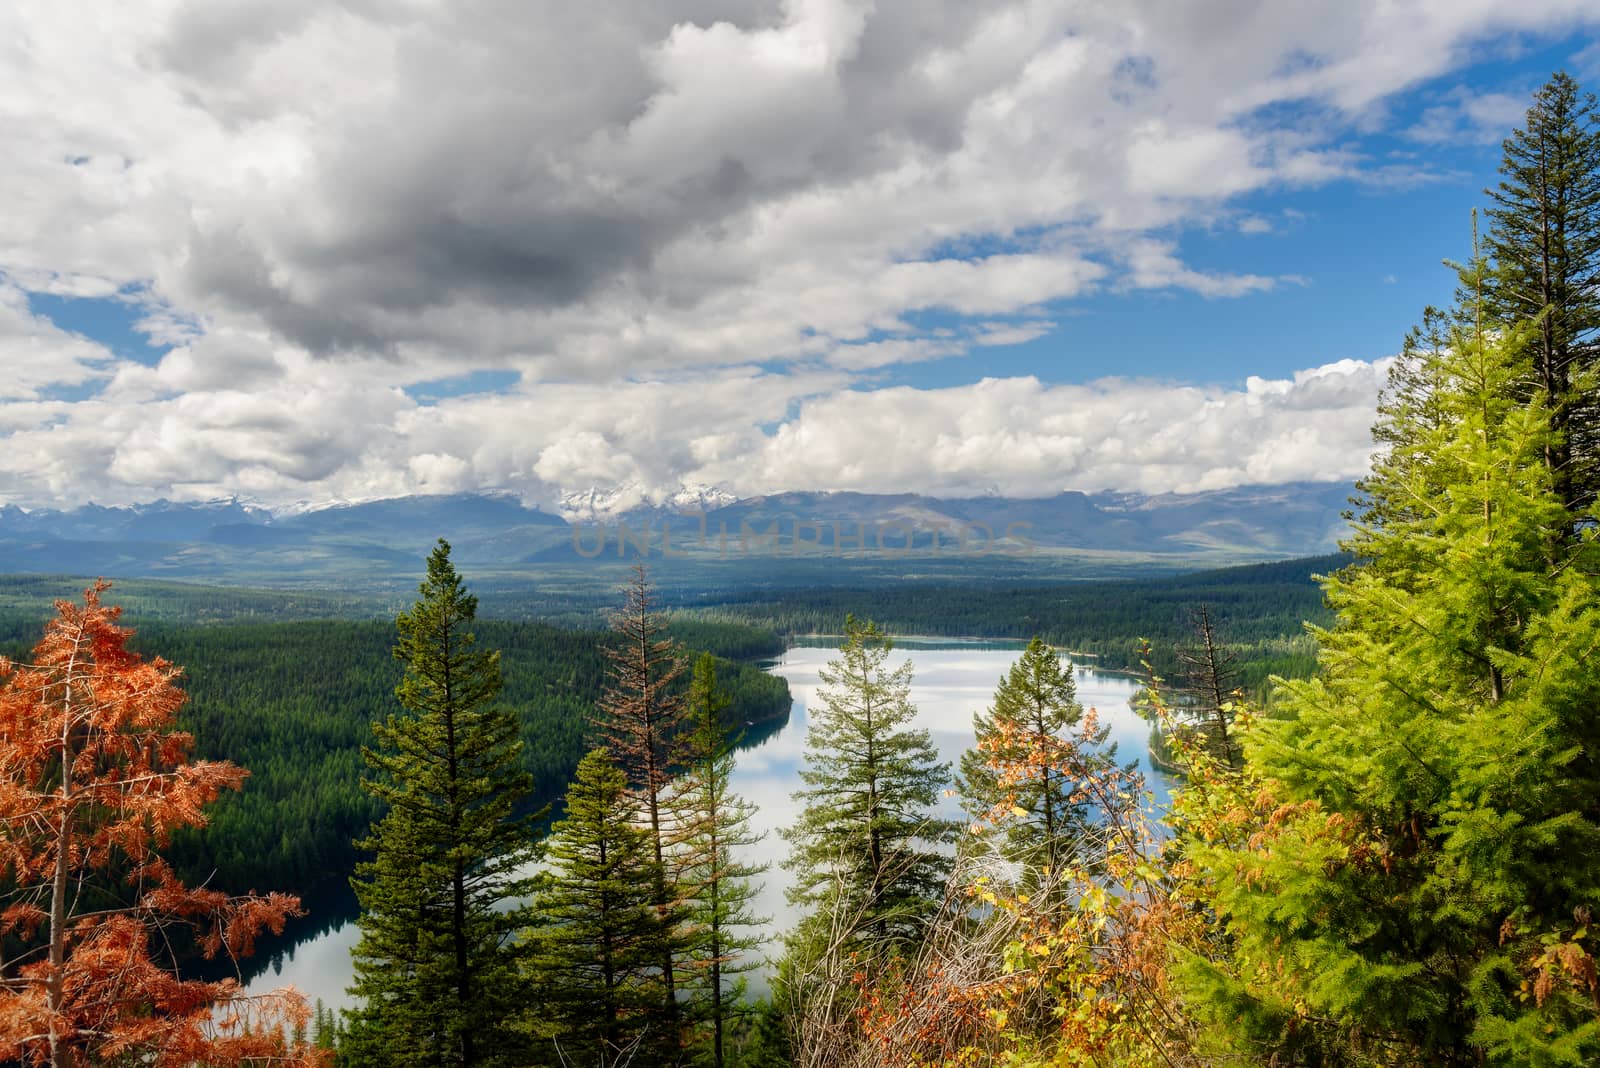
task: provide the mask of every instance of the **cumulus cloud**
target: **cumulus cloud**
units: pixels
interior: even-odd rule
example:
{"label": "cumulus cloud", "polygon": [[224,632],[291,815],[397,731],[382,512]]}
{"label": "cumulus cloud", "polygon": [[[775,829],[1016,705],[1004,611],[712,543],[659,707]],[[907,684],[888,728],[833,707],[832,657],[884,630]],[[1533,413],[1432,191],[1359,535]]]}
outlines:
{"label": "cumulus cloud", "polygon": [[841,392],[806,402],[797,415],[764,438],[754,456],[700,469],[695,478],[757,492],[794,485],[888,493],[911,485],[927,486],[944,495],[1040,496],[1067,490],[1129,489],[1150,492],[1184,492],[1290,480],[1351,478],[1365,471],[1372,451],[1369,429],[1386,368],[1383,362],[1344,361],[1281,380],[1251,379],[1243,390],[1111,378],[1086,385],[1047,385],[1032,377],[987,379],[973,385],[938,390],[898,389]]}
{"label": "cumulus cloud", "polygon": [[[1390,93],[1443,70],[1480,35],[1549,26],[1584,13],[1574,0],[1533,0],[1519,5],[1357,3],[1076,5],[1033,0],[986,4],[828,0],[634,0],[599,16],[580,5],[483,0],[324,4],[150,0],[83,18],[71,4],[15,3],[6,16],[11,93],[0,119],[13,159],[0,181],[5,267],[45,288],[149,282],[151,297],[210,322],[263,330],[319,355],[443,353],[567,374],[804,354],[817,332],[849,338],[932,304],[989,316],[1076,293],[1114,265],[1123,230],[1169,226],[1200,206],[1268,186],[1326,181],[1353,171],[1345,151],[1315,140]],[[965,236],[1053,232],[1056,246],[1039,257],[942,258],[940,243]],[[1138,277],[1216,295],[1258,289],[1181,268]],[[1320,123],[1267,121],[1266,108],[1294,102],[1325,112]],[[638,333],[609,356],[598,351],[632,325]]]}
{"label": "cumulus cloud", "polygon": [[0,395],[0,410],[12,400],[38,400],[48,387],[69,387],[80,386],[105,378],[115,358],[105,347],[88,339],[62,330],[47,318],[31,313],[26,292],[0,275]]}
{"label": "cumulus cloud", "polygon": [[1385,364],[1348,360],[1278,379],[1252,378],[1240,389],[1111,378],[1085,385],[1049,385],[1033,377],[994,379],[944,389],[851,389],[840,372],[779,375],[747,370],[615,386],[576,383],[418,403],[399,390],[368,382],[348,366],[301,358],[307,365],[248,392],[221,388],[163,396],[153,387],[138,405],[99,399],[40,414],[51,423],[15,429],[0,462],[0,484],[23,488],[11,497],[30,503],[123,503],[146,498],[151,485],[181,499],[240,494],[272,504],[478,489],[503,489],[547,505],[568,490],[625,486],[640,500],[662,501],[686,485],[710,485],[743,497],[797,488],[966,495],[1044,496],[1067,490],[1189,491],[1292,480],[1354,477],[1364,471],[1372,448],[1368,431]]}
{"label": "cumulus cloud", "polygon": [[[828,468],[784,450],[800,439],[843,464],[835,482],[930,489],[978,486],[982,461],[1008,491],[1054,490],[1067,477],[1161,489],[1310,472],[1318,443],[1270,421],[1283,399],[1330,388],[1311,379],[1285,394],[1116,384],[1066,387],[1022,379],[904,392],[853,389],[884,369],[1035,339],[1053,328],[1062,304],[1095,292],[1162,288],[1236,300],[1298,280],[1278,273],[1200,269],[1183,258],[1182,229],[1231,217],[1242,195],[1349,179],[1419,180],[1374,168],[1347,136],[1382,119],[1385,99],[1454,67],[1477,42],[1593,21],[1586,0],[1247,3],[877,0],[620,0],[603,8],[543,0],[135,0],[110,6],[22,0],[0,10],[8,88],[0,112],[8,162],[0,177],[0,343],[8,357],[4,496],[38,502],[240,492],[272,500],[478,486],[542,493],[595,479],[663,486],[691,475],[750,489],[822,484]],[[133,297],[146,305],[137,328],[168,352],[151,367],[129,364],[28,314],[24,292]],[[1169,415],[1193,398],[1217,418],[1238,415],[1268,451],[1202,462],[1184,454],[1167,421],[1125,428],[1105,404],[1150,402]],[[843,419],[898,421],[892,478],[873,476],[830,438]],[[404,388],[481,371],[513,372],[520,386],[496,395],[419,405]],[[1496,119],[1498,101],[1455,99],[1429,130]],[[1052,411],[1069,400],[1103,413],[1097,426]],[[1340,445],[1319,473],[1348,473],[1353,452]],[[1229,434],[1177,420],[1190,440]],[[95,394],[64,403],[55,385]]]}

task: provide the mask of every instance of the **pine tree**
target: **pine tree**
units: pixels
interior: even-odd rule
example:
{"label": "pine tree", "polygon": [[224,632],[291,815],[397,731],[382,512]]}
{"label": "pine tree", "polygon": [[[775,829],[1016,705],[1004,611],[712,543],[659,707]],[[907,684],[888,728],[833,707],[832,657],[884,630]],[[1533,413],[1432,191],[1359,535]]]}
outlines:
{"label": "pine tree", "polygon": [[1592,507],[1600,484],[1600,398],[1593,375],[1600,370],[1600,115],[1593,96],[1582,94],[1575,80],[1559,71],[1538,92],[1522,126],[1503,142],[1502,181],[1487,193],[1492,199],[1487,246],[1495,265],[1486,294],[1491,316],[1503,322],[1537,320],[1536,334],[1523,357],[1548,409],[1552,432],[1545,446],[1555,492],[1574,514]]}
{"label": "pine tree", "polygon": [[91,1064],[311,1065],[324,1063],[318,1052],[284,1035],[302,1030],[308,1015],[304,1000],[289,992],[250,998],[235,980],[206,981],[180,976],[170,955],[173,944],[187,938],[208,957],[248,955],[262,931],[282,932],[286,917],[302,914],[298,899],[284,894],[232,897],[215,889],[183,886],[158,851],[176,827],[204,827],[203,807],[242,785],[247,772],[227,762],[188,761],[194,740],[175,726],[185,695],[177,684],[181,669],[159,658],[147,661],[126,647],[133,632],[116,624],[121,609],[99,603],[108,582],[88,588],[81,606],[62,601],[25,667],[0,657],[0,1039],[0,1055],[7,1063],[75,1068]]}
{"label": "pine tree", "polygon": [[338,1049],[343,1031],[343,1026],[338,1013],[334,1008],[325,1004],[319,997],[315,1002],[312,1019],[311,1042],[318,1049],[332,1052]]}
{"label": "pine tree", "polygon": [[710,1059],[715,1068],[724,1068],[726,1025],[738,1009],[746,988],[742,975],[759,965],[747,955],[763,941],[749,930],[771,921],[754,915],[750,908],[757,891],[751,880],[767,869],[740,862],[738,853],[761,839],[749,830],[755,808],[730,790],[735,747],[721,718],[731,699],[718,687],[714,658],[702,653],[694,665],[686,706],[696,726],[687,743],[688,764],[672,802],[681,826],[681,853],[677,864],[681,890],[688,899],[688,943],[685,954],[688,994],[711,1029]]}
{"label": "pine tree", "polygon": [[594,750],[581,761],[566,800],[566,816],[553,826],[548,845],[549,872],[540,880],[534,899],[527,968],[540,995],[531,1009],[535,1034],[548,1044],[548,1063],[612,1066],[669,1063],[677,1046],[675,1025],[666,1010],[664,976],[660,962],[679,916],[656,907],[657,865],[648,830],[640,826],[639,800],[627,789],[627,778],[604,749]]}
{"label": "pine tree", "polygon": [[1177,648],[1177,658],[1183,670],[1174,691],[1182,703],[1176,710],[1186,728],[1192,728],[1207,751],[1227,767],[1238,769],[1242,764],[1243,754],[1231,736],[1232,707],[1240,696],[1236,658],[1219,640],[1209,606],[1202,603],[1191,610],[1190,620],[1196,644]]}
{"label": "pine tree", "polygon": [[1064,665],[1059,655],[1036,636],[1000,682],[989,710],[974,715],[975,745],[963,755],[957,784],[965,807],[975,820],[996,819],[1006,827],[1006,857],[1023,864],[1030,873],[1055,872],[1077,855],[1087,814],[1084,801],[1076,796],[1076,784],[1049,762],[1031,761],[1028,756],[1083,718],[1083,708],[1077,700],[1071,665]]}
{"label": "pine tree", "polygon": [[[1392,362],[1377,407],[1377,419],[1371,430],[1375,445],[1384,455],[1382,477],[1390,482],[1403,477],[1427,480],[1432,460],[1414,446],[1422,428],[1438,431],[1447,424],[1447,415],[1433,395],[1429,359],[1449,345],[1452,330],[1461,329],[1460,309],[1442,310],[1430,306],[1424,310],[1422,323],[1409,332],[1396,359]],[[1356,481],[1356,494],[1350,499],[1355,508],[1343,516],[1358,527],[1378,527],[1395,522],[1419,518],[1415,503],[1426,495],[1416,491],[1405,495],[1390,494],[1371,472]],[[1403,545],[1390,547],[1391,555],[1378,565],[1392,569],[1410,569],[1415,553]],[[1361,566],[1374,566],[1377,562],[1368,556],[1357,561]]]}
{"label": "pine tree", "polygon": [[531,777],[520,766],[519,726],[512,712],[493,703],[501,684],[498,652],[478,650],[471,630],[477,604],[449,562],[449,545],[441,539],[431,555],[418,602],[396,620],[400,637],[393,654],[406,665],[396,696],[404,712],[373,726],[379,749],[363,751],[376,775],[362,785],[389,809],[360,847],[373,853],[352,879],[362,910],[352,993],[365,1002],[354,1014],[341,1051],[353,1064],[482,1065],[517,1063],[517,1033],[511,1022],[524,1004],[511,939],[522,921],[518,909],[507,907],[529,892],[523,870],[535,858],[529,819],[517,813],[531,791]]}
{"label": "pine tree", "polygon": [[819,947],[812,939],[822,929],[832,932],[825,940],[835,953],[850,945],[869,952],[892,951],[916,940],[927,919],[938,909],[950,863],[948,846],[956,833],[952,822],[935,818],[931,811],[949,778],[949,765],[940,763],[927,731],[907,727],[917,712],[908,699],[913,668],[909,662],[891,671],[884,667],[893,642],[874,625],[848,617],[839,656],[820,671],[819,708],[811,715],[802,780],[807,786],[793,795],[804,806],[796,824],[784,832],[792,847],[786,866],[796,874],[789,901],[810,911],[793,943],[802,961]]}
{"label": "pine tree", "polygon": [[[1279,688],[1280,718],[1259,726],[1247,747],[1250,770],[1272,784],[1271,817],[1245,844],[1216,836],[1184,843],[1235,956],[1233,967],[1189,962],[1190,998],[1221,1045],[1258,1063],[1425,1065],[1582,1065],[1600,1059],[1600,1025],[1589,917],[1600,895],[1600,674],[1600,556],[1592,535],[1570,542],[1552,564],[1552,535],[1571,524],[1546,456],[1552,432],[1542,400],[1520,389],[1528,344],[1538,344],[1541,325],[1526,322],[1454,327],[1447,344],[1422,357],[1416,370],[1441,417],[1388,423],[1389,448],[1366,484],[1378,505],[1349,547],[1364,561],[1326,583],[1338,625],[1319,633],[1321,676]],[[1466,272],[1467,291],[1476,290],[1481,265]]]}
{"label": "pine tree", "polygon": [[[676,908],[678,895],[673,879],[672,854],[677,834],[664,801],[675,767],[682,761],[684,738],[689,728],[683,696],[677,684],[683,670],[676,643],[662,636],[664,630],[645,568],[639,564],[626,590],[624,606],[612,622],[620,641],[604,650],[611,664],[611,679],[592,725],[599,740],[607,747],[639,799],[648,825],[654,862],[652,892],[655,906],[664,916]],[[676,972],[677,938],[661,942],[664,1004],[669,1014],[677,1013]]]}

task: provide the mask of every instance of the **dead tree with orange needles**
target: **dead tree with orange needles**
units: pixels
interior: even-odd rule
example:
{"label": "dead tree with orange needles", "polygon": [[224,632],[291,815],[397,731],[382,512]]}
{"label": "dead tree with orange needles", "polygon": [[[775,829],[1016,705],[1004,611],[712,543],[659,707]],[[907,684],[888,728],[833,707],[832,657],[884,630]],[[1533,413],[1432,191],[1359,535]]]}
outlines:
{"label": "dead tree with orange needles", "polygon": [[282,894],[236,896],[182,884],[157,852],[175,828],[204,826],[203,806],[240,785],[248,772],[226,762],[188,761],[193,738],[173,728],[185,696],[176,683],[182,670],[158,658],[147,661],[125,647],[132,631],[115,625],[120,610],[100,603],[103,580],[87,591],[83,605],[62,601],[27,666],[0,659],[0,935],[7,950],[0,964],[0,1061],[67,1068],[114,1061],[158,1065],[319,1064],[322,1053],[285,1039],[286,1026],[304,1026],[309,1016],[303,999],[291,992],[249,998],[236,980],[184,980],[152,947],[168,945],[171,927],[188,927],[206,957],[248,955],[261,931],[281,932],[286,917],[300,914],[299,899]]}

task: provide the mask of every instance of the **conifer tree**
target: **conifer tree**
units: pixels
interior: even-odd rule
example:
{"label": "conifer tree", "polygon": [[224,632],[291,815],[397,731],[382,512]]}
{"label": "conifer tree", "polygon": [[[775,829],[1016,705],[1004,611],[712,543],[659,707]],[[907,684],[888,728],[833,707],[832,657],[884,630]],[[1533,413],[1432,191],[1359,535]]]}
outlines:
{"label": "conifer tree", "polygon": [[[1376,447],[1385,457],[1380,477],[1388,482],[1404,478],[1415,480],[1416,490],[1402,496],[1388,492],[1373,472],[1356,480],[1356,493],[1350,499],[1355,508],[1343,515],[1357,527],[1380,527],[1396,522],[1417,520],[1427,509],[1417,503],[1428,495],[1420,490],[1431,470],[1431,459],[1415,448],[1422,430],[1439,431],[1447,424],[1449,416],[1434,396],[1430,358],[1450,344],[1452,330],[1466,329],[1458,307],[1445,311],[1431,306],[1424,310],[1421,324],[1409,332],[1388,371],[1386,384],[1380,395],[1372,435]],[[1356,561],[1363,567],[1378,566],[1401,570],[1410,569],[1417,550],[1403,544],[1389,546],[1389,556],[1379,563],[1369,556]]]}
{"label": "conifer tree", "polygon": [[[1421,356],[1416,370],[1439,417],[1391,422],[1367,490],[1378,504],[1348,547],[1373,564],[1346,569],[1325,584],[1339,623],[1319,633],[1321,676],[1279,687],[1280,718],[1258,726],[1248,747],[1249,767],[1276,791],[1268,824],[1244,844],[1216,837],[1186,842],[1236,959],[1232,967],[1188,962],[1191,999],[1218,1044],[1254,1063],[1425,1065],[1583,1065],[1600,1059],[1600,1022],[1589,920],[1600,895],[1600,724],[1593,712],[1600,704],[1600,564],[1595,537],[1583,535],[1550,561],[1551,537],[1571,524],[1546,456],[1553,433],[1542,401],[1520,389],[1527,347],[1539,339],[1538,322],[1466,326],[1478,319],[1469,308],[1442,347]],[[1481,263],[1466,273],[1466,291],[1477,290]]]}
{"label": "conifer tree", "polygon": [[[908,699],[913,668],[909,662],[890,671],[884,666],[893,642],[874,624],[847,617],[840,655],[820,671],[819,707],[811,713],[802,779],[806,787],[793,795],[804,806],[796,824],[783,833],[792,845],[787,865],[795,874],[790,903],[809,909],[793,944],[801,962],[820,948],[891,952],[914,940],[941,902],[955,830],[952,822],[936,818],[931,811],[949,778],[949,764],[942,764],[926,730],[907,727],[917,712]],[[831,932],[822,948],[811,939],[823,930]]]}
{"label": "conifer tree", "polygon": [[1195,730],[1204,748],[1225,766],[1236,769],[1242,765],[1243,754],[1230,734],[1232,719],[1231,707],[1239,696],[1238,675],[1235,655],[1220,642],[1208,604],[1200,604],[1191,610],[1190,619],[1195,638],[1195,644],[1178,648],[1176,652],[1182,671],[1175,691],[1182,703],[1176,710],[1185,727]]}
{"label": "conifer tree", "polygon": [[1083,709],[1077,698],[1072,668],[1036,636],[999,684],[989,709],[974,716],[975,745],[963,755],[957,784],[967,811],[978,821],[992,819],[1006,828],[1006,855],[1032,871],[1055,872],[1075,856],[1087,816],[1084,800],[1075,797],[1077,785],[1049,762],[1030,762],[1026,757],[1082,719]]}
{"label": "conifer tree", "polygon": [[189,761],[194,739],[175,727],[185,695],[176,683],[183,670],[159,658],[145,660],[126,646],[133,632],[117,625],[120,609],[99,602],[108,582],[89,587],[81,606],[62,600],[27,666],[0,657],[0,1056],[9,1064],[79,1068],[93,1064],[319,1065],[325,1059],[296,1036],[309,1016],[303,999],[289,990],[252,998],[232,979],[209,981],[179,975],[170,948],[186,937],[207,957],[247,955],[264,931],[282,932],[286,917],[303,914],[298,899],[284,894],[230,896],[214,888],[184,886],[158,852],[176,827],[204,827],[203,807],[241,786],[248,772],[228,762]]}
{"label": "conifer tree", "polygon": [[718,687],[714,658],[703,653],[694,664],[686,705],[696,727],[687,742],[688,765],[672,802],[681,825],[681,854],[676,860],[681,893],[687,898],[688,943],[684,954],[689,995],[710,1027],[710,1060],[715,1068],[724,1068],[726,1027],[743,998],[745,984],[741,974],[759,966],[748,954],[762,942],[749,930],[770,920],[756,917],[750,908],[757,891],[751,880],[767,869],[740,862],[738,853],[761,839],[749,830],[754,807],[731,791],[735,744],[721,718],[731,699]]}
{"label": "conifer tree", "polygon": [[1488,193],[1492,200],[1487,247],[1496,269],[1488,276],[1487,303],[1491,316],[1500,321],[1537,321],[1536,331],[1522,358],[1548,409],[1552,432],[1545,446],[1555,493],[1573,513],[1591,508],[1600,485],[1600,397],[1592,374],[1600,370],[1600,115],[1593,95],[1582,94],[1574,78],[1558,71],[1538,92],[1523,124],[1503,143],[1502,180]]}
{"label": "conifer tree", "polygon": [[655,904],[656,864],[648,830],[640,825],[640,804],[606,749],[595,749],[581,761],[567,795],[565,818],[555,823],[548,844],[549,871],[540,879],[533,905],[527,967],[540,996],[528,1006],[534,1032],[545,1044],[541,1063],[597,1067],[672,1063],[678,1043],[664,998],[665,982],[660,963],[678,917],[673,913],[663,915]]}
{"label": "conifer tree", "polygon": [[[626,589],[624,608],[613,618],[613,628],[620,641],[604,650],[611,664],[611,681],[603,695],[592,725],[598,740],[607,747],[639,799],[648,827],[654,864],[651,870],[653,902],[664,917],[675,909],[679,897],[672,878],[671,855],[677,836],[665,801],[674,768],[682,761],[687,725],[685,700],[677,684],[683,670],[676,643],[665,637],[646,569],[640,564]],[[665,1005],[669,1014],[676,1013],[676,939],[660,942]]]}
{"label": "conifer tree", "polygon": [[511,942],[522,916],[512,905],[530,890],[522,871],[535,857],[529,818],[517,813],[531,790],[531,778],[520,766],[519,726],[511,711],[494,703],[501,684],[498,652],[477,649],[472,630],[476,604],[449,561],[449,545],[441,539],[429,559],[418,602],[396,620],[400,637],[393,654],[406,665],[396,695],[403,712],[373,726],[379,748],[362,752],[375,775],[362,785],[389,808],[360,846],[373,853],[352,879],[362,910],[352,993],[365,1003],[355,1012],[340,1050],[352,1064],[491,1065],[519,1063],[514,1019],[524,1001]]}
{"label": "conifer tree", "polygon": [[794,1061],[789,1026],[780,1007],[771,999],[764,999],[754,1007],[752,1021],[738,1058],[739,1068],[790,1068]]}

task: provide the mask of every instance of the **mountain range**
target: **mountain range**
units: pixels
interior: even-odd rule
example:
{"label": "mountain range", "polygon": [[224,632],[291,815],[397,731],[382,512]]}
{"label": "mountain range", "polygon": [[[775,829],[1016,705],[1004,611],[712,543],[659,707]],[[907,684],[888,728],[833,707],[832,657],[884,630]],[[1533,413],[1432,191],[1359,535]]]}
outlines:
{"label": "mountain range", "polygon": [[414,579],[434,538],[449,538],[457,561],[493,583],[561,575],[579,582],[586,572],[606,576],[641,557],[682,578],[699,569],[720,584],[772,583],[787,575],[796,583],[828,582],[845,573],[889,579],[910,576],[1092,577],[1311,555],[1331,550],[1343,532],[1349,484],[1290,483],[1187,494],[1063,493],[1048,498],[937,498],[910,494],[790,493],[734,500],[715,493],[690,494],[661,506],[608,507],[597,491],[563,501],[567,517],[527,506],[513,497],[497,495],[418,496],[277,512],[234,500],[55,510],[0,507],[0,572],[155,577],[275,586],[401,587]]}

